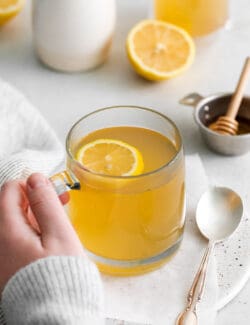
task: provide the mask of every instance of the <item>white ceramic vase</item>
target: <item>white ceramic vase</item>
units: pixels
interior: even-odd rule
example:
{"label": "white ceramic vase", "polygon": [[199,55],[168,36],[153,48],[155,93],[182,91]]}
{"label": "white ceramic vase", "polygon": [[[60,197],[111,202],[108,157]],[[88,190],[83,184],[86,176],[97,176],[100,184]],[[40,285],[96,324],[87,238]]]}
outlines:
{"label": "white ceramic vase", "polygon": [[104,62],[108,55],[110,48],[115,25],[115,18],[116,14],[115,5],[115,0],[34,0],[33,5],[33,34],[34,46],[37,54],[41,61],[50,67],[58,70],[71,72],[88,70],[97,66]]}

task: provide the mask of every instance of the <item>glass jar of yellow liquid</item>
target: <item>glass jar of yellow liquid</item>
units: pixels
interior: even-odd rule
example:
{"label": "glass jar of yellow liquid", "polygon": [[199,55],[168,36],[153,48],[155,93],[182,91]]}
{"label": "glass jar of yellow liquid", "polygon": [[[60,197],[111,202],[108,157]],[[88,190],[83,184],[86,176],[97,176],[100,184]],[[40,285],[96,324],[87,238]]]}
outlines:
{"label": "glass jar of yellow liquid", "polygon": [[[74,125],[68,135],[66,144],[67,156],[67,171],[63,174],[66,182],[76,178],[79,183],[78,189],[70,191],[69,216],[87,253],[97,264],[101,271],[111,274],[124,275],[143,273],[157,268],[168,260],[177,250],[180,245],[184,228],[185,212],[184,159],[181,136],[174,123],[162,114],[149,109],[137,107],[123,107],[119,106],[102,109],[84,117]],[[144,169],[139,175],[131,176],[112,176],[105,174],[91,172],[76,159],[79,149],[88,144],[101,139],[111,139],[121,141],[138,149],[143,158]],[[54,182],[60,181],[60,174],[54,177]]]}
{"label": "glass jar of yellow liquid", "polygon": [[183,28],[187,31],[194,36],[199,36],[207,34],[212,32],[223,26],[226,22],[228,18],[228,10],[229,5],[228,0],[154,0],[155,14],[156,19],[162,20],[179,26]]}

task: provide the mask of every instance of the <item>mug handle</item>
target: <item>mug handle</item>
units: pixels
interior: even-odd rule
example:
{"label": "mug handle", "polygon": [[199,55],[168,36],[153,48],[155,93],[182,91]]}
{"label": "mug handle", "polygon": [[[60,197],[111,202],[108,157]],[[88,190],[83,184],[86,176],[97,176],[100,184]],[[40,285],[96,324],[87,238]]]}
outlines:
{"label": "mug handle", "polygon": [[70,190],[80,190],[81,187],[80,184],[79,180],[74,176],[74,174],[66,170],[65,170],[50,177],[49,179],[54,187],[55,190],[58,196],[62,195],[64,193]]}
{"label": "mug handle", "polygon": [[195,107],[203,98],[204,100],[204,97],[197,93],[191,93],[179,100],[180,105],[181,104]]}

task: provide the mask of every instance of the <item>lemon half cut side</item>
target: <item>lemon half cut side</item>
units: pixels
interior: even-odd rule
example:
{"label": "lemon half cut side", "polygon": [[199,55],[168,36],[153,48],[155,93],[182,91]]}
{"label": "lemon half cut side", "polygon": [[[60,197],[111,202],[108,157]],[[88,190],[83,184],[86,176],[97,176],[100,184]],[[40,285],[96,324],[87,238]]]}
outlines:
{"label": "lemon half cut side", "polygon": [[191,36],[183,29],[172,24],[161,21],[153,20],[144,20],[132,28],[127,37],[126,46],[128,57],[135,71],[146,79],[158,81],[172,78],[182,73],[192,65],[195,54],[195,45]]}

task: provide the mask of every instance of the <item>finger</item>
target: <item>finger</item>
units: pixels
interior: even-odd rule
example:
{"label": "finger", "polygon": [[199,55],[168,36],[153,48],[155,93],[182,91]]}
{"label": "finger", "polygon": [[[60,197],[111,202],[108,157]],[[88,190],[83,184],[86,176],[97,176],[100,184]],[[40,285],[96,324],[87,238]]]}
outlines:
{"label": "finger", "polygon": [[34,231],[39,235],[41,235],[41,231],[36,219],[34,216],[34,215],[30,207],[31,206],[28,206],[26,215],[27,221]]}
{"label": "finger", "polygon": [[[26,213],[27,220],[28,222],[37,234],[41,235],[41,231],[37,222],[36,218],[35,218],[33,213],[29,205],[29,201],[27,200],[28,201],[27,214]],[[60,200],[63,205],[67,204],[69,200],[69,196],[68,192],[66,192],[59,196],[59,198]]]}
{"label": "finger", "polygon": [[35,173],[28,178],[27,183],[27,194],[31,210],[32,210],[33,214],[36,219],[38,224],[41,231],[41,236],[46,237],[50,236],[64,238],[68,233],[73,231],[71,224],[55,191],[52,185],[49,180],[45,178],[42,174]]}
{"label": "finger", "polygon": [[[34,230],[37,234],[41,235],[41,232],[38,224],[36,218],[35,218],[33,213],[28,202],[27,213],[27,219],[29,223]],[[59,197],[60,200],[63,205],[67,204],[69,200],[70,196],[69,196],[68,192],[62,193]]]}
{"label": "finger", "polygon": [[26,213],[28,205],[28,200],[25,194],[25,181],[14,180],[16,181],[9,181],[3,185],[0,194],[0,212],[1,216],[0,220],[1,224],[1,230],[19,233],[24,231],[26,232],[33,233],[32,229],[28,226],[26,218]]}
{"label": "finger", "polygon": [[9,181],[4,184],[3,185],[1,189],[0,196],[0,204],[1,216],[1,220],[10,221],[13,219],[15,219],[15,215],[20,214],[22,215],[25,210],[26,210],[27,206],[27,198],[25,197],[25,193],[23,189],[24,182],[22,181],[15,180],[13,181]]}

